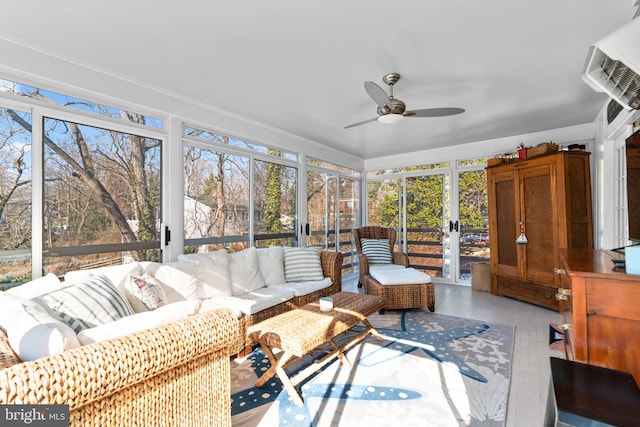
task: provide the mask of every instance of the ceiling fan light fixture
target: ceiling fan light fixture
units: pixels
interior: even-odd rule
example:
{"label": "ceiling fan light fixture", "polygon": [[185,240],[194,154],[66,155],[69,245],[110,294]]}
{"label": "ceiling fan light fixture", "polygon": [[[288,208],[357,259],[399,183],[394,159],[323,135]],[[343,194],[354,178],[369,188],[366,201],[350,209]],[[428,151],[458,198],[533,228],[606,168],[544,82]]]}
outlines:
{"label": "ceiling fan light fixture", "polygon": [[386,124],[394,124],[399,122],[403,120],[404,116],[401,114],[397,114],[389,113],[391,114],[387,114],[379,116],[377,120],[381,123]]}

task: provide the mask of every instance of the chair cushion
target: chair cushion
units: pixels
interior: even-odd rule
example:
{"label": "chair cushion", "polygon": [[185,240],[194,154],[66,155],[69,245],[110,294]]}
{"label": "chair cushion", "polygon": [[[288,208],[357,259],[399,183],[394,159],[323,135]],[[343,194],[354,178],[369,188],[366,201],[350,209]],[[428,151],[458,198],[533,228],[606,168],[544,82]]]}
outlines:
{"label": "chair cushion", "polygon": [[148,272],[141,276],[129,275],[128,281],[124,285],[130,293],[135,297],[135,305],[132,303],[132,307],[136,313],[154,310],[167,304],[167,297],[159,280],[155,278]]}
{"label": "chair cushion", "polygon": [[362,252],[367,258],[370,264],[388,264],[392,263],[392,258],[390,244],[387,239],[371,239],[363,238],[361,241]]}
{"label": "chair cushion", "polygon": [[97,275],[84,282],[75,283],[55,291],[36,297],[35,301],[43,306],[78,333],[82,330],[117,320],[135,313],[127,300],[104,275]]}
{"label": "chair cushion", "polygon": [[286,282],[295,282],[318,281],[324,278],[320,257],[321,248],[312,247],[288,247],[284,249],[284,267]]}
{"label": "chair cushion", "polygon": [[55,317],[48,313],[44,307],[34,301],[6,293],[0,293],[0,325],[6,332],[9,344],[19,358],[23,361],[29,361],[61,353],[66,350],[81,346],[75,332],[68,326]]}
{"label": "chair cushion", "polygon": [[258,248],[257,250],[258,262],[260,271],[265,281],[266,285],[285,283],[286,281],[284,269],[284,248],[281,246],[271,246],[267,248]]}
{"label": "chair cushion", "polygon": [[402,269],[377,269],[373,271],[370,271],[370,275],[382,285],[402,285],[431,283],[431,276],[425,273],[419,271],[413,268],[404,268]]}
{"label": "chair cushion", "polygon": [[229,262],[230,276],[232,287],[232,296],[242,295],[261,288],[265,286],[265,281],[260,271],[257,252],[255,247],[251,247],[234,253],[229,254]]}

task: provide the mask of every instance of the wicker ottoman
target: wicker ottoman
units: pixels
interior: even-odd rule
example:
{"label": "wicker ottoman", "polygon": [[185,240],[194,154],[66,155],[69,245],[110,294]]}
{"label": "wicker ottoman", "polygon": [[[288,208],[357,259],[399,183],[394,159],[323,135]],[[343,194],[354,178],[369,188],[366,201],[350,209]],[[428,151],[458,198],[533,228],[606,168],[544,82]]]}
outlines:
{"label": "wicker ottoman", "polygon": [[402,309],[428,307],[432,313],[435,309],[435,289],[433,284],[429,281],[425,283],[399,284],[382,284],[369,274],[364,279],[364,289],[366,294],[383,297],[385,300],[384,308],[380,310],[381,315],[387,309]]}

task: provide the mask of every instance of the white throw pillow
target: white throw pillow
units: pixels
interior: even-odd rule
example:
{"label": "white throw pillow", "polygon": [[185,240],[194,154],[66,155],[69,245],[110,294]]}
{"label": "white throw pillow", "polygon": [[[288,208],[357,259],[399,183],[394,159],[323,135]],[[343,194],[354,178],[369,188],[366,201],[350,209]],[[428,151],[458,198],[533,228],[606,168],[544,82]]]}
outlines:
{"label": "white throw pillow", "polygon": [[52,292],[37,297],[33,300],[47,308],[49,312],[55,315],[63,322],[67,324],[77,333],[84,329],[90,328],[104,323],[111,322],[135,313],[125,297],[115,288],[106,276],[98,275],[85,282],[76,283]]}
{"label": "white throw pillow", "polygon": [[390,244],[388,239],[371,239],[363,238],[361,241],[362,252],[367,258],[367,259],[370,264],[392,264],[392,258]]}
{"label": "white throw pillow", "polygon": [[24,284],[10,288],[6,292],[7,294],[29,299],[36,297],[45,293],[47,293],[65,286],[54,273],[50,273],[45,276],[33,280]]}
{"label": "white throw pillow", "polygon": [[198,299],[198,294],[201,284],[197,277],[198,265],[197,261],[191,261],[185,260],[183,261],[171,262],[166,264],[158,263],[151,263],[144,266],[144,271],[149,273],[159,280],[167,298],[169,304],[182,301]]}
{"label": "white throw pillow", "polygon": [[0,325],[6,332],[10,346],[22,361],[29,361],[61,353],[66,350],[80,346],[79,342],[75,333],[71,328],[49,314],[44,307],[33,301],[5,293],[0,293]]}
{"label": "white throw pillow", "polygon": [[198,262],[197,278],[202,283],[198,293],[198,297],[202,299],[223,296],[231,296],[232,292],[229,269],[229,256],[225,249],[222,249],[212,252],[193,254],[179,255],[178,260],[194,260]]}
{"label": "white throw pillow", "polygon": [[177,320],[183,319],[198,312],[200,305],[200,300],[190,300],[167,305],[154,310],[137,314],[81,331],[78,335],[79,342],[84,345],[126,335],[143,330],[164,325]]}
{"label": "white throw pillow", "polygon": [[230,274],[232,286],[232,293],[234,296],[243,295],[261,288],[265,286],[265,281],[259,269],[257,252],[255,247],[252,247],[230,254],[229,259]]}
{"label": "white throw pillow", "polygon": [[295,282],[318,281],[324,279],[320,258],[321,249],[314,247],[288,247],[284,249],[284,269],[287,282]]}
{"label": "white throw pillow", "polygon": [[137,313],[154,310],[160,307],[167,305],[167,297],[159,280],[155,278],[149,273],[146,273],[141,276],[130,275],[125,285],[127,289],[135,298],[135,305],[132,304],[133,310]]}
{"label": "white throw pillow", "polygon": [[125,284],[130,274],[139,275],[142,273],[138,262],[130,263],[85,270],[76,270],[65,273],[65,284],[85,282],[91,278],[100,275],[105,276],[118,290],[121,294],[125,296],[130,305],[135,305],[135,297],[127,290]]}
{"label": "white throw pillow", "polygon": [[266,285],[278,284],[286,282],[284,270],[284,248],[281,246],[271,246],[267,248],[258,248],[257,252],[259,269],[265,281]]}

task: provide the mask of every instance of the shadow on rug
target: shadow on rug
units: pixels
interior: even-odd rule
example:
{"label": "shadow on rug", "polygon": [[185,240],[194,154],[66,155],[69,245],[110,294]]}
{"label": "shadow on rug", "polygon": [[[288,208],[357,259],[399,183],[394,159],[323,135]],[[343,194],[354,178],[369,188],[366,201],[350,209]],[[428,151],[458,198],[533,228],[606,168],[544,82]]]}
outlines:
{"label": "shadow on rug", "polygon": [[[246,358],[232,362],[232,420],[234,426],[379,426],[399,425],[462,426],[503,426],[506,416],[513,347],[514,327],[483,322],[416,310],[402,311],[388,311],[383,315],[376,314],[368,318],[383,338],[383,342],[378,342],[370,336],[348,351],[346,355],[352,366],[342,365],[337,359],[298,388],[305,403],[301,409],[294,404],[276,376],[261,388],[253,387],[256,380],[271,364],[260,348]],[[319,350],[289,367],[286,371],[295,372],[326,354]]]}

